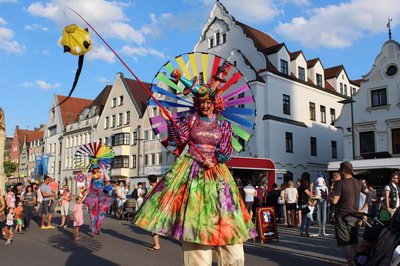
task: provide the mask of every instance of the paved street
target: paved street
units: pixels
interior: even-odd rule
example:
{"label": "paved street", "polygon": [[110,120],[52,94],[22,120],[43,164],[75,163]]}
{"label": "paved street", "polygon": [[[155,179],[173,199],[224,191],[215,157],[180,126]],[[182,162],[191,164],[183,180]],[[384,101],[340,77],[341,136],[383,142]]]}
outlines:
{"label": "paved street", "polygon": [[[164,238],[161,239],[162,250],[158,251],[146,251],[152,242],[151,236],[143,230],[132,225],[127,221],[120,221],[110,218],[105,219],[101,235],[94,238],[88,236],[88,219],[86,215],[85,220],[86,224],[82,229],[82,240],[76,242],[72,240],[72,228],[63,229],[41,230],[35,222],[30,230],[22,235],[15,235],[13,244],[8,246],[1,240],[0,245],[0,251],[1,265],[91,265],[163,265],[172,266],[181,265],[181,250],[179,242]],[[280,241],[272,240],[265,244],[255,243],[251,240],[245,244],[246,259],[245,264],[255,266],[260,265],[343,265],[342,255],[332,238],[299,238],[297,229],[289,229],[280,227]],[[53,220],[59,223],[59,216]]]}

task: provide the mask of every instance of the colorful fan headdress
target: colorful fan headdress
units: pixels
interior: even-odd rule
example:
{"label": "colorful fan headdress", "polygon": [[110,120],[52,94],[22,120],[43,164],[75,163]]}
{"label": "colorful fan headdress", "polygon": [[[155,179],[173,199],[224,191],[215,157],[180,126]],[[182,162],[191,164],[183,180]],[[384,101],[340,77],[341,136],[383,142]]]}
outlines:
{"label": "colorful fan headdress", "polygon": [[[195,113],[193,102],[200,100],[210,99],[214,102],[219,120],[227,120],[231,123],[233,132],[232,144],[236,152],[241,152],[252,135],[255,126],[255,122],[256,109],[253,94],[245,78],[238,69],[225,59],[216,55],[205,53],[189,53],[175,57],[175,59],[168,62],[158,71],[153,81],[152,91],[158,101],[163,107],[171,112],[174,119],[179,122],[188,112]],[[167,132],[167,124],[160,114],[149,119],[154,132],[169,151],[176,153],[176,147],[168,147],[165,139]],[[150,99],[149,105],[156,106],[154,100]]]}
{"label": "colorful fan headdress", "polygon": [[110,146],[106,144],[97,143],[91,143],[83,145],[75,152],[74,157],[74,162],[76,167],[82,170],[88,170],[92,168],[100,168],[106,170],[110,168],[112,160],[114,157],[114,152]]}

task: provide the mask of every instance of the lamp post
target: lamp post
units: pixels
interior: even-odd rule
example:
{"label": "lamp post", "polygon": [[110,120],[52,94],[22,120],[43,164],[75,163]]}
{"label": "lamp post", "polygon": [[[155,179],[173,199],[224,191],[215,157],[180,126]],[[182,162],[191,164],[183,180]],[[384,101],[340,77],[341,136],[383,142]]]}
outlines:
{"label": "lamp post", "polygon": [[143,141],[143,169],[142,173],[144,176],[144,169],[145,165],[144,163],[145,143],[146,139],[140,137],[141,133],[141,125],[138,125],[137,137],[136,135],[134,139],[135,142],[138,141],[138,145],[137,162],[137,176],[140,177],[140,141]]}
{"label": "lamp post", "polygon": [[[351,115],[351,124],[352,142],[352,159],[355,160],[355,135],[354,120],[354,116],[353,103],[355,102],[353,99],[353,92],[351,92],[351,94],[350,99],[346,99],[341,101],[338,101],[338,103],[346,104],[350,103],[350,105],[351,111],[350,109]],[[348,130],[350,131],[349,128]]]}

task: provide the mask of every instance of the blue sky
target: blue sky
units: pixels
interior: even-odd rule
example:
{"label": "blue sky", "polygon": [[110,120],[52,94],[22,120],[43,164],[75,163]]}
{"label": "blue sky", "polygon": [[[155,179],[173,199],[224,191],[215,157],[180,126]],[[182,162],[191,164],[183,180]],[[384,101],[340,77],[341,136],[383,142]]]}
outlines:
{"label": "blue sky", "polygon": [[[64,12],[64,7],[71,7],[87,19],[121,56],[141,80],[150,82],[157,71],[166,61],[180,54],[192,51],[215,2],[211,0],[150,0],[142,1],[62,0],[34,1],[20,0],[0,0],[0,106],[5,110],[7,135],[12,136],[16,125],[25,128],[32,129],[42,123],[46,123],[53,95],[58,94],[67,95],[72,84],[78,58],[69,54],[64,54],[62,47],[58,43],[64,27],[69,24],[74,23],[85,26],[71,11]],[[290,51],[302,50],[308,60],[319,56],[325,68],[343,64],[351,79],[357,79],[369,72],[375,58],[388,36],[386,27],[387,19],[392,18],[392,35],[394,40],[398,40],[399,31],[397,26],[400,21],[400,0],[356,0],[342,1],[326,0],[322,1],[302,0],[220,0],[227,9],[237,20],[267,33],[280,42],[285,42]],[[94,99],[108,81],[113,83],[117,72],[123,72],[127,78],[131,76],[97,37],[92,32],[93,48],[87,55],[80,80],[73,96],[83,98]]]}

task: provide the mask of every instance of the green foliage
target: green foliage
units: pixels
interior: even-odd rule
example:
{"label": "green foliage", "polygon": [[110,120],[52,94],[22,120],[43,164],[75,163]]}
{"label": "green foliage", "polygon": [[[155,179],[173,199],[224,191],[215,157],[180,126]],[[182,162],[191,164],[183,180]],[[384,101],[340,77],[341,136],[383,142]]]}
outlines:
{"label": "green foliage", "polygon": [[5,160],[7,161],[4,161],[4,171],[7,177],[9,177],[13,175],[13,174],[16,170],[18,166],[18,164],[9,160]]}

